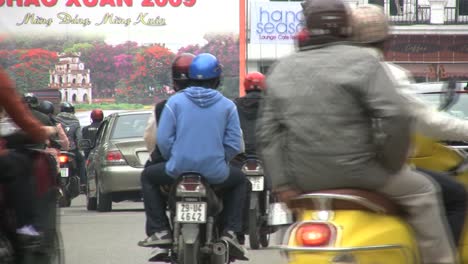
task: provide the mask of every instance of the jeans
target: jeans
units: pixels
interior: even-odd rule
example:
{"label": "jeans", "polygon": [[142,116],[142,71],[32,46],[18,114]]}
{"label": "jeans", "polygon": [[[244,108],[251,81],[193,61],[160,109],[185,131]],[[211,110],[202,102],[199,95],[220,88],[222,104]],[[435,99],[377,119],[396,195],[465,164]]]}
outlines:
{"label": "jeans", "polygon": [[[175,179],[166,174],[165,168],[166,162],[150,165],[144,169],[141,175],[141,180],[146,218],[146,234],[149,236],[156,232],[171,229],[166,215],[166,203],[161,194],[160,185],[170,185],[174,183]],[[213,185],[221,190],[224,207],[223,211],[224,219],[223,221],[225,230],[230,230],[236,232],[242,231],[243,206],[238,206],[245,204],[245,196],[247,180],[245,176],[240,169],[234,167],[230,167],[230,172],[228,177],[222,184]]]}
{"label": "jeans", "polygon": [[440,187],[442,195],[442,201],[445,208],[446,213],[449,227],[450,227],[455,244],[461,243],[460,239],[462,234],[465,221],[466,214],[467,198],[467,193],[465,189],[464,185],[454,180],[450,175],[446,175],[442,173],[427,170],[418,168],[418,170],[428,175],[437,182]]}

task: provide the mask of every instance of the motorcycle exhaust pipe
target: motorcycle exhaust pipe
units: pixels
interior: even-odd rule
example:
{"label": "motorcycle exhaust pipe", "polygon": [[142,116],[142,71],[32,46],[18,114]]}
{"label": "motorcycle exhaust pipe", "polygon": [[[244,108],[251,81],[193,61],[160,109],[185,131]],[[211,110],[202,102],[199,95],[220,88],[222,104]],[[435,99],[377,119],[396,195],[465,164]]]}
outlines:
{"label": "motorcycle exhaust pipe", "polygon": [[212,249],[211,259],[211,263],[216,264],[225,264],[227,263],[229,259],[228,252],[228,247],[227,243],[223,242],[218,242],[213,244]]}

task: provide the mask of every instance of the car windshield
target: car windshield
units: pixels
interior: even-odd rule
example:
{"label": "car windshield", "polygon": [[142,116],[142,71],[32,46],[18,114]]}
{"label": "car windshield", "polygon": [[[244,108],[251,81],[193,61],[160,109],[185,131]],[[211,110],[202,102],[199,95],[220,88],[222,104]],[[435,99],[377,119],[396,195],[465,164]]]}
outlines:
{"label": "car windshield", "polygon": [[[447,110],[445,111],[449,114],[460,118],[467,119],[468,119],[468,94],[466,93],[460,93],[458,94],[459,96],[457,102]],[[421,94],[421,98],[435,108],[439,107],[440,98],[441,94],[437,93],[433,94]]]}
{"label": "car windshield", "polygon": [[111,138],[114,139],[118,139],[136,137],[143,137],[147,122],[150,115],[149,113],[140,114],[122,115],[117,117],[115,126],[114,127]]}

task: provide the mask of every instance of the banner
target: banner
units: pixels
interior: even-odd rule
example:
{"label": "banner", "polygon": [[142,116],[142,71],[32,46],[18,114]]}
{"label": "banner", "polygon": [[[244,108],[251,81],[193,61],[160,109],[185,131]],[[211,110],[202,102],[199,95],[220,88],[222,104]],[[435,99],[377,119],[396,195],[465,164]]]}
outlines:
{"label": "banner", "polygon": [[102,101],[114,101],[120,103],[137,103],[152,104],[171,95],[171,64],[176,55],[185,52],[195,53],[208,52],[218,57],[223,65],[223,84],[220,90],[229,97],[237,97],[239,92],[239,3],[235,1],[203,0],[0,0],[0,66],[6,69],[16,82],[18,89],[22,92],[49,89],[59,90],[63,100],[75,103],[88,103]]}
{"label": "banner", "polygon": [[250,2],[250,43],[255,44],[293,44],[295,36],[303,26],[303,22],[302,9],[299,2]]}

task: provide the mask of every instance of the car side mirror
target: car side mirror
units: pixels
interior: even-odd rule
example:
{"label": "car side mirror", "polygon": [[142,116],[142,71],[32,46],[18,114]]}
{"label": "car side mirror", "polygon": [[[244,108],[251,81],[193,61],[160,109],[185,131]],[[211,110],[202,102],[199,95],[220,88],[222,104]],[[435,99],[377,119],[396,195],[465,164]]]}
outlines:
{"label": "car side mirror", "polygon": [[80,141],[79,139],[78,145],[80,149],[85,150],[89,150],[93,148],[93,144],[92,144],[91,140],[87,139],[81,139]]}

